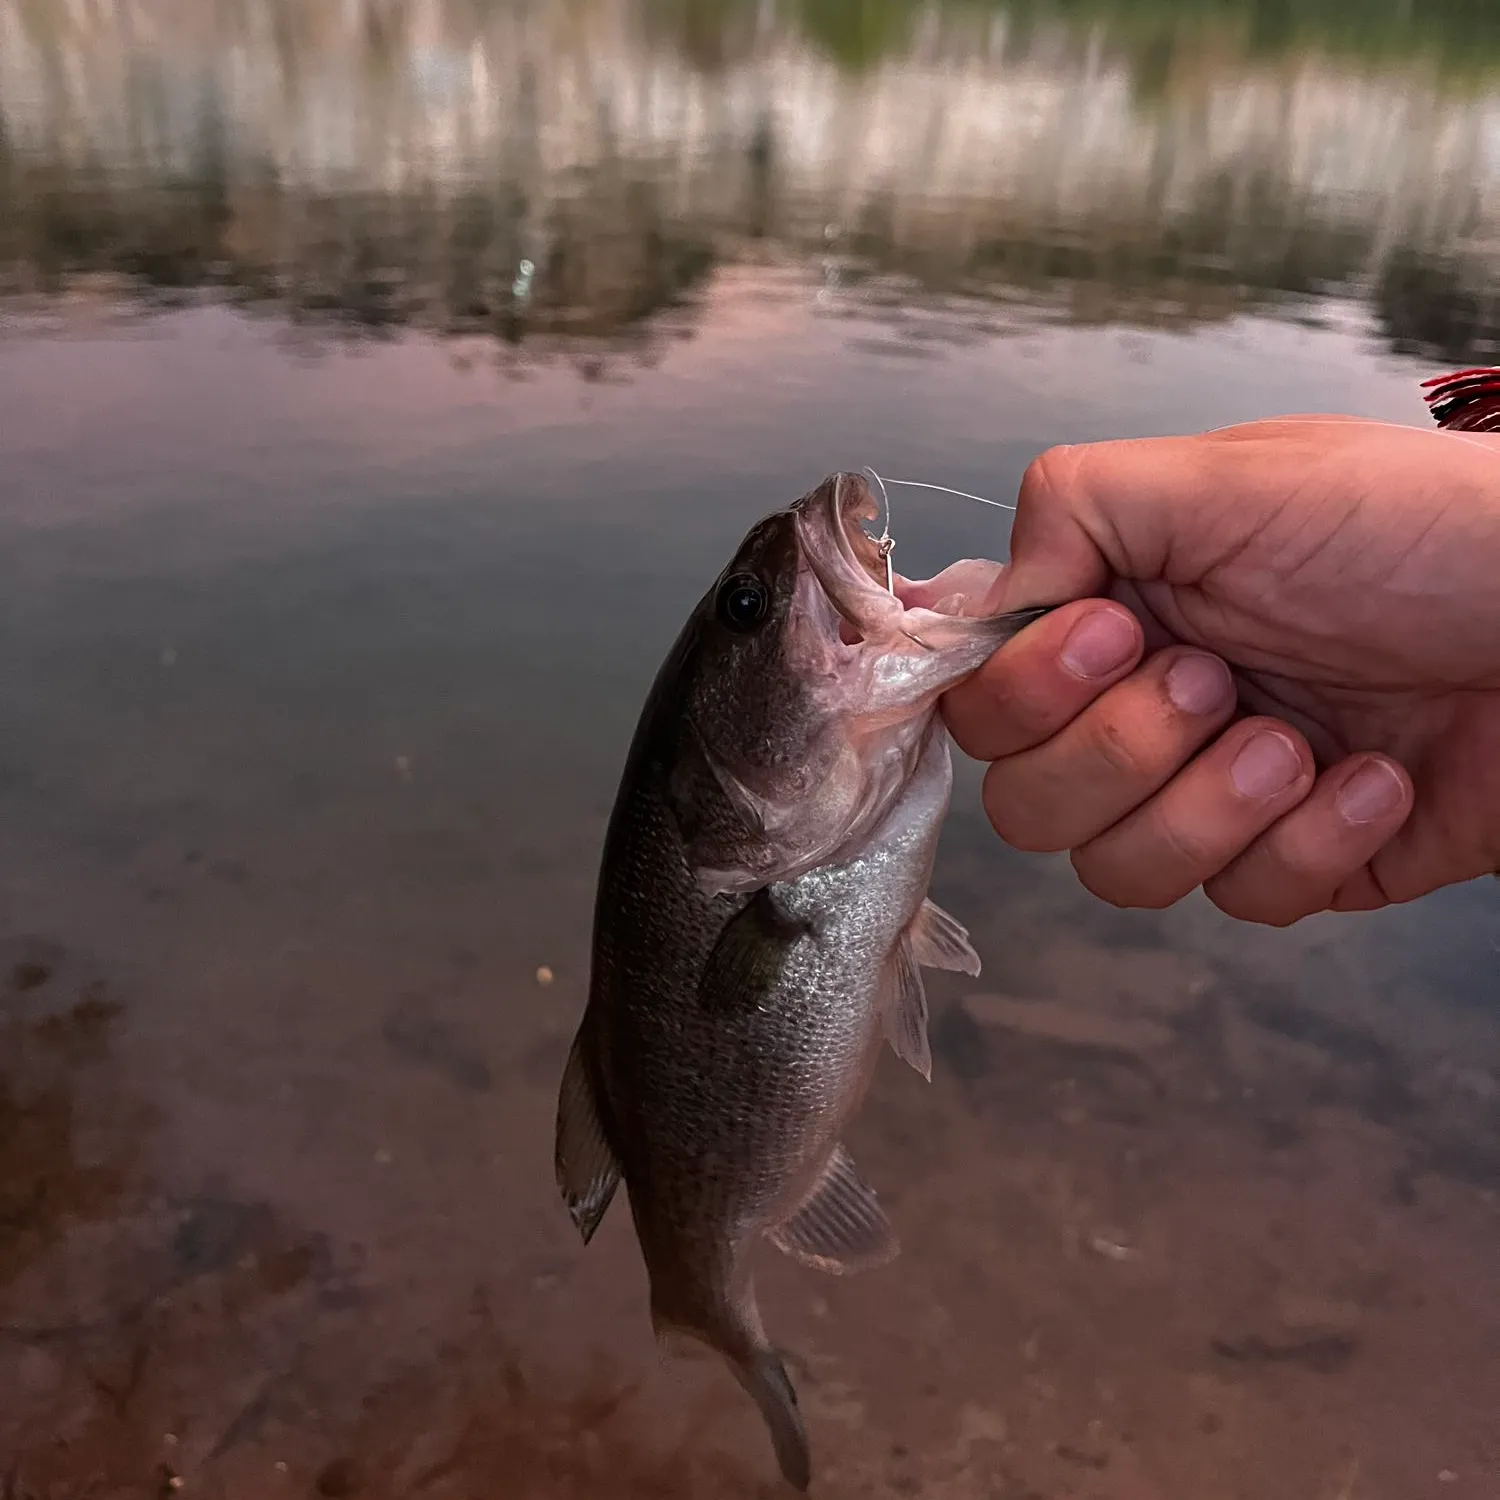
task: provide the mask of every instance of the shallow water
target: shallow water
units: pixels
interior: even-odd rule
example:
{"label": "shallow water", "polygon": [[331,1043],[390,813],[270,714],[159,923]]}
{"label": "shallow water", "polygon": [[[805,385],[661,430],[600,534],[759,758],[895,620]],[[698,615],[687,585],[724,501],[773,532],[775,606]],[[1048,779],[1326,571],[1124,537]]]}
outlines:
{"label": "shallow water", "polygon": [[[1500,36],[1446,8],[1308,6],[1278,29],[1271,5],[243,4],[45,7],[0,1],[0,1473],[15,1496],[187,1493],[636,1496],[774,1493],[764,1433],[717,1367],[659,1363],[626,1217],[581,1251],[550,1181],[555,1082],[584,994],[594,866],[621,756],[646,685],[685,612],[751,520],[845,465],[1006,497],[1042,446],[1324,408],[1422,424],[1421,378],[1496,353],[1493,251],[1500,238]],[[1008,854],[988,832],[964,766],[934,894],[974,928],[985,994],[934,982],[934,1083],[886,1065],[851,1143],[905,1243],[895,1267],[844,1283],[768,1263],[766,1317],[795,1357],[823,1495],[1359,1500],[1500,1493],[1500,1302],[1492,1266],[1500,1213],[1500,907],[1477,885],[1376,917],[1239,930],[1198,901],[1167,914],[1114,912],[1084,895],[1063,861]],[[897,496],[901,564],[913,574],[1006,546],[1003,513],[910,490]]]}

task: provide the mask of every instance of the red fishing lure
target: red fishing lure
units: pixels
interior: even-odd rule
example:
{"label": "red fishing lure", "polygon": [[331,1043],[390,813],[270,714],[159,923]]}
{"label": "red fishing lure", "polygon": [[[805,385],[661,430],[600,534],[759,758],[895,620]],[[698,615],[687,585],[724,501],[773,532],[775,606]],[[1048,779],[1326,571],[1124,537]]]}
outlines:
{"label": "red fishing lure", "polygon": [[1440,427],[1451,430],[1500,431],[1500,367],[1472,369],[1434,378],[1424,382],[1425,398],[1434,419]]}

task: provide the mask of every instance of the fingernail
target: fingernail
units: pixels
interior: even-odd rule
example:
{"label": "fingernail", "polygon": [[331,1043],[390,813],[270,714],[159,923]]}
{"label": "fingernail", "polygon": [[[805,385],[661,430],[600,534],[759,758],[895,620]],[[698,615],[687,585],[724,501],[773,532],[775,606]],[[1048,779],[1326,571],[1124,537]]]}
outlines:
{"label": "fingernail", "polygon": [[1232,692],[1232,681],[1227,666],[1216,657],[1199,652],[1180,657],[1168,671],[1165,682],[1169,699],[1181,712],[1197,715],[1206,714],[1224,705]]}
{"label": "fingernail", "polygon": [[1401,779],[1392,767],[1384,761],[1373,760],[1366,763],[1345,782],[1336,795],[1336,804],[1339,812],[1346,822],[1357,825],[1372,823],[1396,811],[1404,798],[1405,790]]}
{"label": "fingernail", "polygon": [[1097,679],[1108,675],[1126,662],[1135,650],[1136,634],[1130,620],[1110,609],[1102,609],[1088,615],[1076,625],[1065,641],[1062,653],[1063,664],[1077,676],[1087,679]]}
{"label": "fingernail", "polygon": [[1263,731],[1253,736],[1241,749],[1231,766],[1231,778],[1236,789],[1245,797],[1261,800],[1283,790],[1295,781],[1301,770],[1301,762],[1293,743],[1285,736],[1274,731]]}

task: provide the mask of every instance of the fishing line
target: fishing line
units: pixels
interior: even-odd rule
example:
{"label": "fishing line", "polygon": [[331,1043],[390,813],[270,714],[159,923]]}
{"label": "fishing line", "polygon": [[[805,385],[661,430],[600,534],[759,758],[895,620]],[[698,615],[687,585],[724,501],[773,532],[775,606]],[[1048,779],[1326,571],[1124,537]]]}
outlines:
{"label": "fishing line", "polygon": [[879,488],[883,504],[884,524],[882,534],[877,540],[881,556],[885,563],[887,591],[894,594],[894,572],[892,557],[895,543],[890,533],[891,512],[887,484],[930,490],[972,500],[981,504],[1014,512],[1017,506],[939,484],[896,478],[885,479],[868,465],[862,471],[872,477]]}
{"label": "fishing line", "polygon": [[938,484],[903,479],[891,478],[884,482],[891,484],[933,490],[973,500],[979,503],[1014,512],[1017,506]]}

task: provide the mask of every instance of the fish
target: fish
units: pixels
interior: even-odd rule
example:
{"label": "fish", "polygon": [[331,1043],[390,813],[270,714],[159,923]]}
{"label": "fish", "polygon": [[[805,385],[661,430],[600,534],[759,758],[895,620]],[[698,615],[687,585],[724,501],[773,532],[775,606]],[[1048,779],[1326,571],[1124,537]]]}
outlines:
{"label": "fish", "polygon": [[987,616],[971,612],[996,565],[962,561],[921,585],[888,569],[889,547],[863,527],[878,511],[863,477],[842,471],[755,524],[694,609],[656,674],[627,753],[603,846],[596,891],[588,994],[559,1085],[554,1158],[557,1186],[585,1246],[591,1241],[623,1180],[648,1277],[651,1323],[664,1349],[717,1351],[761,1413],[784,1481],[805,1492],[813,1474],[809,1441],[782,1355],[768,1338],[754,1290],[752,1256],[763,1240],[806,1266],[841,1275],[888,1264],[900,1251],[894,1228],[842,1142],[885,1046],[931,1080],[923,967],[978,975],[980,964],[965,928],[927,896],[952,784],[951,755],[938,699],[1047,608]]}

